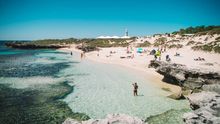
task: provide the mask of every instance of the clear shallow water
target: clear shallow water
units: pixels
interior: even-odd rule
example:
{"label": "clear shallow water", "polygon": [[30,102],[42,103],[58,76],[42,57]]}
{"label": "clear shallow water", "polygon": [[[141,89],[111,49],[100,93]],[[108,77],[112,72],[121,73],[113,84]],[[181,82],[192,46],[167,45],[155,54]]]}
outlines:
{"label": "clear shallow water", "polygon": [[[108,65],[94,62],[86,60],[83,60],[82,62],[74,66],[74,68],[67,68],[61,71],[58,75],[69,75],[66,80],[73,80],[73,83],[75,86],[74,92],[66,97],[63,101],[67,102],[73,111],[85,113],[93,118],[104,118],[107,114],[112,113],[123,113],[128,114],[133,116],[137,116],[143,119],[145,119],[151,115],[156,115],[171,109],[179,109],[188,108],[187,101],[178,101],[167,98],[166,96],[168,93],[151,84],[153,82],[149,82],[143,77],[129,69],[121,67],[114,65]],[[133,93],[132,84],[134,81],[138,82],[139,88],[139,96],[134,98]]]}
{"label": "clear shallow water", "polygon": [[[80,61],[78,54],[71,55],[56,51],[36,51],[26,52],[22,51],[22,53],[10,55],[3,54],[0,59],[0,83],[5,84],[10,84],[14,88],[33,88],[37,86],[42,86],[46,84],[53,84],[68,81],[70,85],[74,85],[74,92],[68,95],[64,100],[74,112],[80,112],[85,113],[92,118],[103,118],[110,113],[123,113],[139,117],[145,119],[151,115],[159,114],[171,109],[177,109],[188,108],[187,101],[178,101],[170,99],[166,97],[168,93],[151,84],[153,83],[148,81],[137,73],[125,68],[114,65],[107,65],[86,60]],[[136,97],[133,97],[132,90],[132,82],[138,82],[140,96]]]}

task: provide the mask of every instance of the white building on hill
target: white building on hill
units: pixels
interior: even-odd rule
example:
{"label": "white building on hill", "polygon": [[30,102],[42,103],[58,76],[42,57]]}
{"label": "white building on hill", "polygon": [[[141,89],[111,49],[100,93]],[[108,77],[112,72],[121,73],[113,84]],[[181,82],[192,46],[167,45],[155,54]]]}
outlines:
{"label": "white building on hill", "polygon": [[128,36],[128,31],[129,30],[125,29],[125,35],[121,37],[117,36],[100,36],[96,38],[98,39],[128,39],[132,37]]}

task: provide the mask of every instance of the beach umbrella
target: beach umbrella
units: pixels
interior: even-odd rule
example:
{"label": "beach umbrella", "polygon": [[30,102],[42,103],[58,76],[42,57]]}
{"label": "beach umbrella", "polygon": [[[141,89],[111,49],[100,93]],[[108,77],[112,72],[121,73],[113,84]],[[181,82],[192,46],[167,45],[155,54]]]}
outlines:
{"label": "beach umbrella", "polygon": [[140,53],[144,52],[143,51],[143,48],[137,48],[137,52]]}

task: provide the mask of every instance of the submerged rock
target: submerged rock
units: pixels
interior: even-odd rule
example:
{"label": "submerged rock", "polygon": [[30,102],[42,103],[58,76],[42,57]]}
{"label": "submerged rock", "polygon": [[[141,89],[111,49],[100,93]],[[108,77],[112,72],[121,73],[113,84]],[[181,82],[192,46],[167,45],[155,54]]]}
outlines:
{"label": "submerged rock", "polygon": [[149,124],[182,124],[184,123],[182,119],[183,114],[187,112],[190,112],[191,110],[187,108],[188,109],[182,109],[178,110],[172,109],[160,114],[151,116],[146,119],[145,122],[147,122]]}
{"label": "submerged rock", "polygon": [[73,86],[68,85],[68,82],[61,82],[63,83],[43,85],[38,87],[20,89],[14,88],[10,88],[8,85],[4,84],[0,84],[0,124],[54,124],[58,123],[59,124],[63,122],[66,118],[70,117],[79,120],[88,120],[89,118],[90,117],[82,113],[76,113],[72,112],[72,111],[65,102],[60,99],[62,99],[66,97],[69,93],[73,92]]}
{"label": "submerged rock", "polygon": [[207,124],[220,124],[220,96],[218,93],[210,92],[206,92],[204,91],[200,93],[195,93],[189,96],[188,97],[192,110],[194,110],[193,112],[185,113],[183,116],[183,121],[187,124],[198,124],[202,123]]}
{"label": "submerged rock", "polygon": [[103,119],[88,119],[90,120],[80,122],[76,120],[69,118],[64,121],[63,124],[144,124],[144,121],[136,117],[132,117],[124,114],[111,114],[107,115],[107,117]]}

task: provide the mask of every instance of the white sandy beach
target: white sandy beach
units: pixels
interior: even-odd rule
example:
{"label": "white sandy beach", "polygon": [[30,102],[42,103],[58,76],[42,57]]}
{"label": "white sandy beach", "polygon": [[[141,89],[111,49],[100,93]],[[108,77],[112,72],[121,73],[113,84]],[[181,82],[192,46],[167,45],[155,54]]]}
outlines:
{"label": "white sandy beach", "polygon": [[[97,51],[86,53],[86,55],[85,59],[88,59],[97,62],[108,64],[115,64],[121,66],[130,68],[134,71],[141,72],[138,74],[142,74],[148,81],[156,83],[152,85],[154,85],[158,86],[162,88],[169,88],[171,92],[175,93],[179,93],[181,89],[179,86],[169,84],[162,82],[162,80],[163,76],[157,73],[154,69],[150,68],[148,68],[149,61],[153,59],[153,56],[149,56],[142,54],[144,55],[135,54],[135,58],[134,59],[130,59],[124,58],[126,59],[121,59],[120,56],[127,56],[126,52],[126,48],[120,47],[116,47],[114,48],[102,48],[99,52]],[[69,48],[62,48],[61,50],[68,52],[69,52],[71,51],[80,53],[83,52],[75,48],[75,45],[73,45]],[[115,51],[116,53],[111,55],[110,57],[105,57],[109,55],[110,51]],[[99,53],[99,56],[96,55]]]}
{"label": "white sandy beach", "polygon": [[[169,88],[171,92],[175,93],[179,93],[181,89],[179,86],[174,85],[166,83],[162,81],[163,76],[154,71],[156,70],[148,67],[150,60],[151,60],[155,59],[153,55],[149,55],[149,52],[153,49],[157,50],[157,48],[152,47],[142,48],[148,52],[144,53],[137,53],[137,48],[133,47],[132,53],[128,54],[127,53],[127,48],[125,47],[112,47],[110,48],[100,48],[100,50],[87,53],[85,59],[87,59],[98,62],[109,64],[116,64],[125,67],[131,68],[135,71],[137,71],[142,72],[139,74],[141,74],[156,85],[162,88]],[[186,65],[188,68],[199,69],[203,71],[210,71],[219,72],[220,70],[220,62],[217,60],[220,60],[220,54],[203,52],[204,51],[192,51],[190,47],[184,46],[185,47],[179,49],[173,48],[174,49],[169,49],[165,52],[162,53],[161,60],[165,62],[165,55],[169,55],[172,63],[176,63]],[[60,49],[63,50],[67,52],[73,51],[74,52],[82,53],[83,52],[75,48],[76,45],[72,45],[68,48],[64,48]],[[203,58],[206,60],[204,61],[195,61],[194,59],[198,58],[199,57]],[[134,58],[127,58],[128,56],[132,56],[132,54],[134,54]],[[180,56],[173,56],[177,53],[176,52],[180,54]],[[109,53],[112,51],[114,53]],[[125,57],[126,58],[121,58],[121,57]]]}

